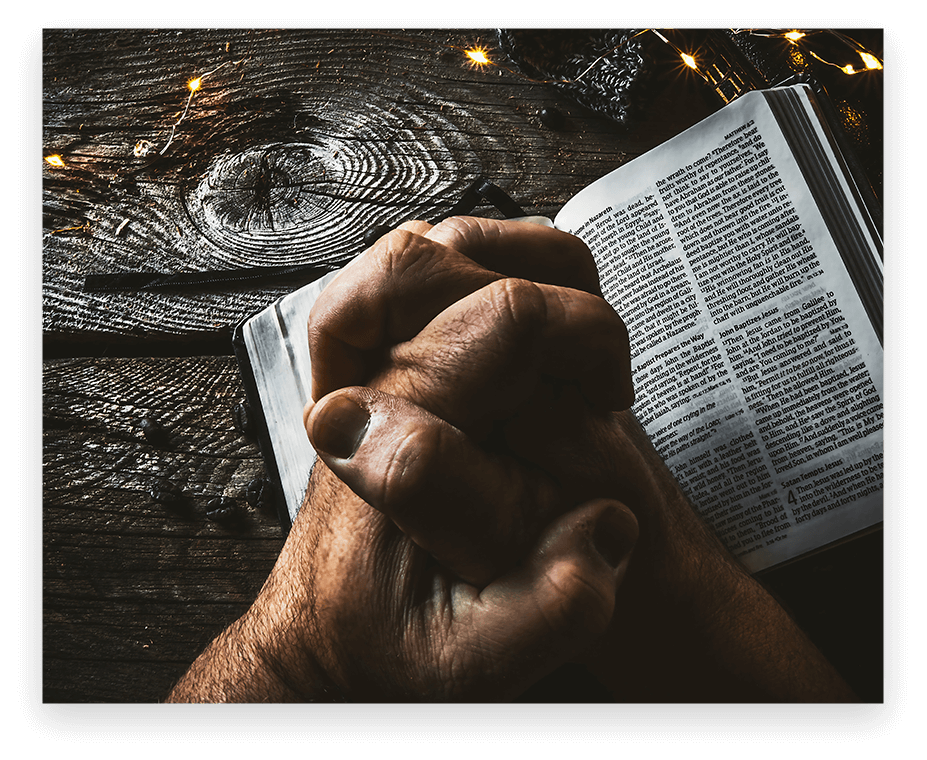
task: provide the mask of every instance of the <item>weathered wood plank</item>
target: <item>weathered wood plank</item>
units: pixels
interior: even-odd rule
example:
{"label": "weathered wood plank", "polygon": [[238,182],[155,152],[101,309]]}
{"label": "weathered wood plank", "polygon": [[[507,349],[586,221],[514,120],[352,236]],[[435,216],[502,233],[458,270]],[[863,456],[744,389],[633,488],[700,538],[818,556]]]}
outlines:
{"label": "weathered wood plank", "polygon": [[[44,375],[43,638],[44,697],[46,701],[159,701],[207,642],[248,607],[271,569],[284,540],[275,516],[247,505],[243,496],[249,482],[264,473],[257,447],[234,430],[230,410],[242,397],[237,370],[231,357],[148,360],[82,360],[46,362]],[[210,498],[222,495],[233,498],[243,511],[241,521],[229,527],[209,520],[205,513]],[[184,510],[154,502],[151,489],[168,480],[187,497]],[[137,424],[143,418],[158,418],[168,432],[167,444],[153,445],[142,435]]]}
{"label": "weathered wood plank", "polygon": [[[498,69],[474,69],[463,64],[462,47],[490,36],[483,32],[434,31],[320,30],[48,30],[44,36],[44,150],[63,157],[63,167],[44,164],[44,329],[48,339],[94,336],[133,338],[219,334],[280,295],[282,288],[188,294],[123,293],[87,294],[80,291],[84,275],[119,270],[179,272],[293,262],[344,261],[361,250],[363,234],[373,225],[392,225],[410,218],[433,218],[451,205],[477,174],[489,177],[531,211],[551,214],[582,186],[699,119],[710,107],[702,92],[663,82],[640,123],[629,130],[589,113],[550,87]],[[538,111],[553,104],[569,116],[561,132],[542,125]],[[185,82],[202,75],[202,87],[192,96]]]}

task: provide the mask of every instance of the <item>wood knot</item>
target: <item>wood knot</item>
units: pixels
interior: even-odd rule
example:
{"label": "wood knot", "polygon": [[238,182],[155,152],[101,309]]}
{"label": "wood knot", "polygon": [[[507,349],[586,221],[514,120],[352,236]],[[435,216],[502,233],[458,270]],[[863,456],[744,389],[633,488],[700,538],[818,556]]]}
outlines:
{"label": "wood knot", "polygon": [[209,229],[256,235],[286,232],[303,228],[320,216],[326,216],[338,199],[337,185],[341,173],[337,164],[337,156],[307,144],[276,144],[249,149],[239,154],[222,156],[215,160],[194,193],[194,206],[199,208]]}

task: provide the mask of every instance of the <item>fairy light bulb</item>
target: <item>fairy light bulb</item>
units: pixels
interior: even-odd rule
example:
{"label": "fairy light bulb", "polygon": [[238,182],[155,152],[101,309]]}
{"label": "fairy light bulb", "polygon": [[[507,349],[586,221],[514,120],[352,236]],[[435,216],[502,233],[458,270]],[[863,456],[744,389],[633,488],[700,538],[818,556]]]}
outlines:
{"label": "fairy light bulb", "polygon": [[863,51],[859,51],[859,54],[864,63],[865,67],[869,70],[881,70],[883,67],[882,63],[871,53]]}
{"label": "fairy light bulb", "polygon": [[466,56],[474,63],[478,65],[486,65],[490,63],[490,61],[483,49],[477,48],[472,48],[464,51]]}

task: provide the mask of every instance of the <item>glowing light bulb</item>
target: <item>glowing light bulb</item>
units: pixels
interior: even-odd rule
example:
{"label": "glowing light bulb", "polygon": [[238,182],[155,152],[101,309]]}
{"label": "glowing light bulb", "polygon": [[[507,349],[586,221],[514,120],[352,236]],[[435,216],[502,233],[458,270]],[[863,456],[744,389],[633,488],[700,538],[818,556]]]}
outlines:
{"label": "glowing light bulb", "polygon": [[883,67],[880,61],[873,55],[871,53],[860,51],[859,54],[867,69],[872,70],[881,70]]}
{"label": "glowing light bulb", "polygon": [[202,82],[202,78],[198,77],[193,79],[189,81],[187,85],[191,92],[194,92],[200,89]]}
{"label": "glowing light bulb", "polygon": [[804,32],[796,31],[790,31],[783,35],[786,39],[793,43],[795,43],[799,40],[806,36]]}
{"label": "glowing light bulb", "polygon": [[464,51],[465,53],[471,61],[479,65],[485,65],[490,63],[485,51],[479,48],[475,48]]}
{"label": "glowing light bulb", "polygon": [[65,165],[64,161],[60,155],[50,155],[45,157],[46,162],[47,162],[51,165],[58,167],[62,167]]}
{"label": "glowing light bulb", "polygon": [[699,69],[693,56],[685,53],[679,53],[684,63],[691,68],[696,70]]}

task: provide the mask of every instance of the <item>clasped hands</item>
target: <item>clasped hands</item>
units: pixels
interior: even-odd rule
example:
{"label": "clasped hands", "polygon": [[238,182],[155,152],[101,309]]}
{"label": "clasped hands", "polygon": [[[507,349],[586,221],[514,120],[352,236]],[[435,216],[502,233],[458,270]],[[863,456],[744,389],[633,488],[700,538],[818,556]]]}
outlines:
{"label": "clasped hands", "polygon": [[319,297],[308,323],[313,395],[303,414],[307,433],[319,456],[301,509],[271,574],[251,608],[210,644],[171,693],[173,701],[494,701],[514,698],[554,668],[572,659],[591,663],[618,700],[811,699],[846,696],[846,688],[777,604],[733,560],[700,521],[628,409],[633,400],[627,330],[599,292],[596,268],[587,247],[572,235],[532,224],[457,217],[434,226],[413,221],[388,234],[345,269]]}
{"label": "clasped hands", "polygon": [[434,227],[414,222],[386,236],[326,289],[309,317],[309,344],[313,363],[312,398],[305,412],[307,432],[323,463],[313,474],[305,509],[294,526],[290,548],[303,559],[289,563],[287,586],[311,590],[312,603],[297,626],[309,630],[315,664],[339,692],[353,699],[496,699],[513,697],[606,629],[638,529],[633,513],[612,499],[584,500],[546,465],[563,457],[565,438],[582,418],[628,407],[632,399],[627,331],[599,293],[596,271],[586,246],[570,235],[528,224],[457,218]]}

